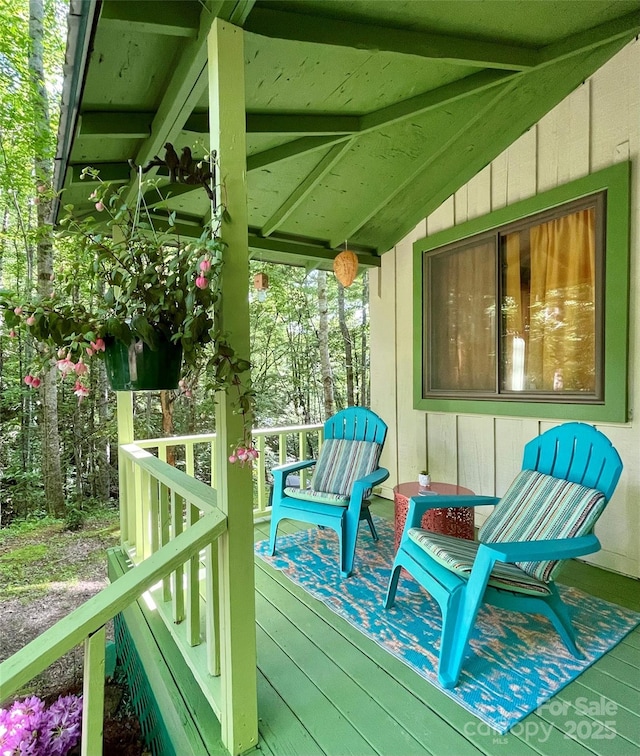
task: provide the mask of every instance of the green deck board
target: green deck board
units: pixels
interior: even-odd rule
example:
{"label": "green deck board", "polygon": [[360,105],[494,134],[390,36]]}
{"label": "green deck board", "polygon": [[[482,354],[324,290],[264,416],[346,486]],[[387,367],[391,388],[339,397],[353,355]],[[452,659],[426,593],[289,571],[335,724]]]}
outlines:
{"label": "green deck board", "polygon": [[371,752],[368,743],[355,732],[345,717],[325,696],[320,693],[314,684],[279,645],[258,624],[257,633],[259,656],[259,668],[275,688],[286,700],[289,707],[300,720],[304,722],[310,734],[318,743],[326,754],[340,754],[358,756]]}
{"label": "green deck board", "polygon": [[[256,576],[257,590],[277,606],[286,606],[286,614],[290,621],[318,647],[329,645],[331,660],[343,670],[347,670],[352,679],[375,698],[378,723],[384,722],[395,728],[401,728],[422,744],[417,753],[434,753],[432,744],[456,734],[453,728],[437,716],[433,715],[416,696],[373,660],[368,653],[368,645],[360,635],[351,640],[318,615],[311,614],[305,604],[295,599],[270,571],[258,565]],[[460,749],[461,753],[477,754],[478,750],[469,745]]]}
{"label": "green deck board", "polygon": [[[293,654],[304,655],[304,635],[312,647],[328,655],[328,664],[339,666],[341,672],[372,693],[376,706],[384,708],[384,727],[389,717],[396,732],[403,730],[422,743],[425,753],[444,754],[457,753],[501,753],[551,756],[624,755],[635,751],[638,740],[638,695],[634,685],[637,674],[640,629],[626,637],[606,662],[604,658],[564,689],[557,697],[556,708],[564,701],[571,718],[559,719],[544,711],[531,713],[511,734],[499,736],[481,725],[479,733],[467,723],[480,724],[478,720],[354,628],[262,560],[256,558],[256,583],[259,624],[262,612],[276,612],[281,617],[272,627],[280,645],[289,652],[289,637],[295,634],[298,650]],[[564,582],[618,604],[637,605],[636,581],[606,572],[582,563],[572,563]],[[598,718],[576,710],[575,701],[581,697],[590,702],[599,700],[601,694],[617,707],[615,726],[606,729],[598,724]],[[389,518],[393,510],[389,503],[378,500],[373,506],[373,513]],[[305,525],[285,520],[279,527],[279,536],[294,532]],[[255,527],[255,540],[268,538],[269,523],[261,523]],[[406,750],[376,751],[394,756]]]}
{"label": "green deck board", "polygon": [[274,688],[264,675],[259,669],[258,674],[258,688],[260,747],[264,753],[271,753],[276,756],[323,756],[324,752],[311,736],[300,720],[295,715],[284,700]]}

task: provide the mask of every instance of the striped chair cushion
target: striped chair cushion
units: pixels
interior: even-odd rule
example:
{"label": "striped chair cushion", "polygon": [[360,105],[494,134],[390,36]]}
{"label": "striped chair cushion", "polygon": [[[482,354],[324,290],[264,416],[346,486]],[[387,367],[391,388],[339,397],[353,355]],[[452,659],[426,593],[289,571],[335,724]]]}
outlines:
{"label": "striped chair cushion", "polygon": [[[338,494],[342,496],[350,497],[353,483],[377,469],[379,457],[381,452],[381,445],[374,442],[349,440],[345,439],[326,439],[323,443],[311,482],[311,491]],[[369,495],[366,491],[364,499]]]}
{"label": "striped chair cushion", "polygon": [[[597,490],[531,470],[522,470],[479,531],[479,540],[485,543],[519,541],[561,539],[580,536],[591,532],[606,503],[605,495]],[[533,562],[518,562],[518,566],[531,576],[546,582],[550,581],[559,570],[559,560]]]}
{"label": "striped chair cushion", "polygon": [[[418,528],[411,528],[408,532],[409,539],[422,549],[436,561],[452,571],[467,578],[471,572],[476,554],[480,544],[476,542],[436,533]],[[490,576],[489,583],[493,587],[531,595],[550,595],[550,590],[545,583],[528,574],[515,565],[503,563],[496,563]]]}
{"label": "striped chair cushion", "polygon": [[286,487],[283,494],[288,497],[306,501],[313,501],[320,503],[329,504],[339,506],[347,506],[349,502],[349,498],[341,495],[308,489],[303,489],[292,487]]}

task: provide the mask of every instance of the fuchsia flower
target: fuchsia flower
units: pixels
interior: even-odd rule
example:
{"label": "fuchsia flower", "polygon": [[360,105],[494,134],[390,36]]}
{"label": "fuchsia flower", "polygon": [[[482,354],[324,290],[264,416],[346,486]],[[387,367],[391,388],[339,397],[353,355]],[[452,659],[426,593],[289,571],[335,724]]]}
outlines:
{"label": "fuchsia flower", "polygon": [[231,464],[239,461],[242,466],[246,463],[250,464],[259,457],[259,452],[254,447],[245,447],[241,445],[234,449],[228,459]]}
{"label": "fuchsia flower", "polygon": [[99,201],[95,203],[95,207],[98,212],[102,212],[105,208],[105,207],[102,201]]}
{"label": "fuchsia flower", "polygon": [[26,318],[26,324],[30,326],[32,326],[35,324],[36,320],[34,316],[32,315],[30,315],[30,316]]}
{"label": "fuchsia flower", "polygon": [[20,306],[15,308],[14,309],[14,314],[18,315],[19,316],[22,314],[23,310],[24,309]]}
{"label": "fuchsia flower", "polygon": [[65,376],[70,373],[75,371],[75,365],[70,358],[70,353],[68,353],[65,358],[57,361],[57,367]]}
{"label": "fuchsia flower", "polygon": [[78,363],[75,364],[75,373],[78,375],[84,375],[88,373],[88,368],[87,366],[83,361],[81,357],[78,362]]}
{"label": "fuchsia flower", "polygon": [[195,283],[198,288],[202,289],[206,289],[208,286],[208,282],[207,278],[201,275],[196,278]]}
{"label": "fuchsia flower", "polygon": [[9,333],[9,337],[11,338],[15,338],[17,335],[16,331],[12,329],[11,329]]}
{"label": "fuchsia flower", "polygon": [[94,342],[90,342],[91,347],[94,352],[100,351],[104,352],[106,346],[104,340],[100,337]]}
{"label": "fuchsia flower", "polygon": [[97,190],[95,190],[89,195],[89,199],[92,200],[96,200],[97,198]]}
{"label": "fuchsia flower", "polygon": [[205,259],[200,262],[199,267],[201,271],[206,272],[210,270],[211,268],[211,263],[209,260]]}
{"label": "fuchsia flower", "polygon": [[89,395],[89,389],[85,386],[78,379],[74,386],[74,394],[81,400]]}

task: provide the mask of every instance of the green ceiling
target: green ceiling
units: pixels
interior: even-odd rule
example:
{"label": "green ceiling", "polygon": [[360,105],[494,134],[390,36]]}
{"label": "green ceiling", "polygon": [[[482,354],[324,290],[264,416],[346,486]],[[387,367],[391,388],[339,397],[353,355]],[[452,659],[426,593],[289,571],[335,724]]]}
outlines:
{"label": "green ceiling", "polygon": [[[56,174],[57,188],[65,187],[62,201],[90,210],[88,186],[78,178],[84,166],[100,168],[102,177],[128,184],[131,180],[128,158],[143,165],[169,141],[179,149],[189,145],[201,157],[208,143],[206,35],[214,16],[245,28],[245,64],[249,229],[250,248],[264,260],[327,266],[346,240],[364,264],[373,264],[411,228],[474,175],[640,32],[640,0],[483,0],[409,0],[287,0],[283,2],[240,0],[127,0],[73,0]],[[172,184],[169,204],[177,211],[183,233],[195,230],[209,208],[204,190]]]}

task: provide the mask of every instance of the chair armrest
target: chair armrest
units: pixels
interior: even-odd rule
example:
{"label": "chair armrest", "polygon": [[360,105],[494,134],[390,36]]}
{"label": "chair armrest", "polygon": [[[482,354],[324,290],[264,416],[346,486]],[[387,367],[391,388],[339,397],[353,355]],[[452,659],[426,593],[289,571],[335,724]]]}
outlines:
{"label": "chair armrest", "polygon": [[309,460],[304,460],[279,466],[272,468],[271,471],[274,481],[274,489],[283,491],[285,487],[287,477],[290,473],[310,467],[316,464],[317,460],[313,459]]}
{"label": "chair armrest", "polygon": [[466,507],[474,507],[484,505],[494,505],[498,503],[499,497],[467,495],[453,496],[455,495],[446,495],[433,494],[411,497],[409,501],[408,512],[404,530],[414,527],[420,527],[422,517],[427,510],[434,509]]}
{"label": "chair armrest", "polygon": [[350,502],[355,501],[360,505],[365,491],[372,488],[376,485],[385,481],[390,475],[389,471],[384,468],[380,467],[368,474],[368,475],[355,481],[353,484]]}
{"label": "chair armrest", "polygon": [[600,542],[594,534],[589,534],[584,536],[562,539],[531,541],[488,543],[481,544],[479,550],[489,551],[496,561],[510,563],[522,561],[542,561],[552,559],[568,559],[591,553],[600,549]]}

